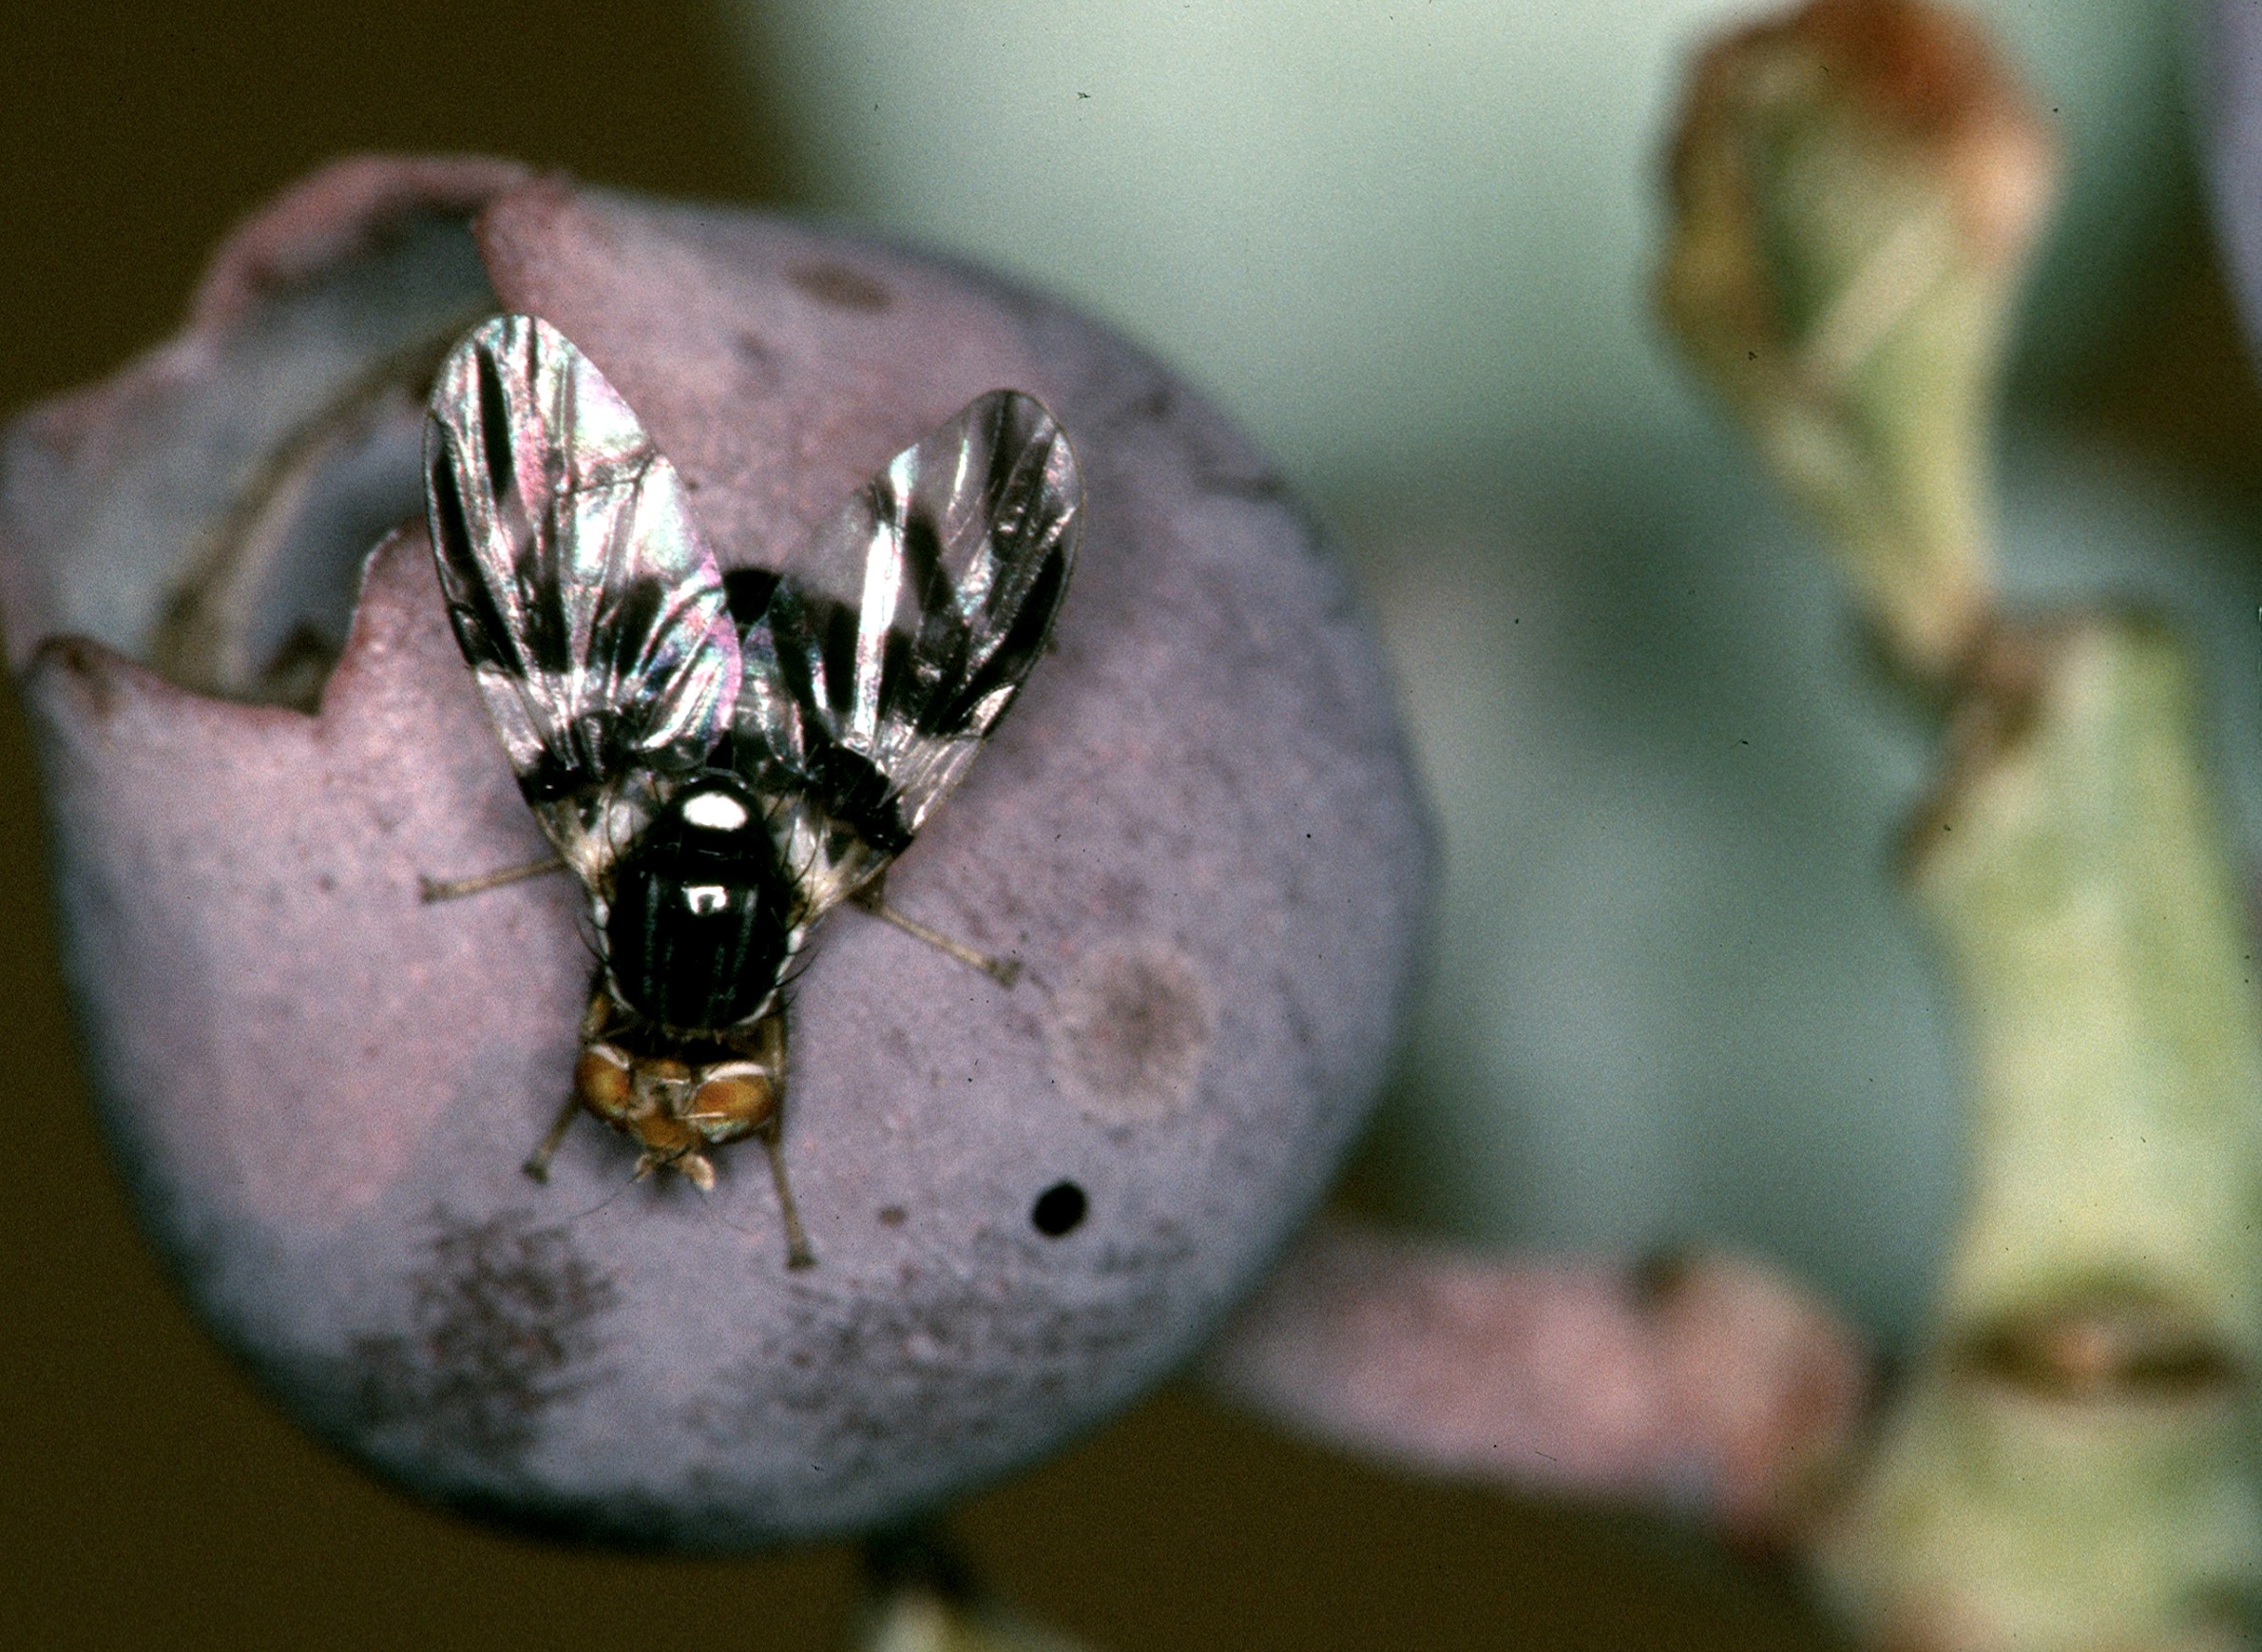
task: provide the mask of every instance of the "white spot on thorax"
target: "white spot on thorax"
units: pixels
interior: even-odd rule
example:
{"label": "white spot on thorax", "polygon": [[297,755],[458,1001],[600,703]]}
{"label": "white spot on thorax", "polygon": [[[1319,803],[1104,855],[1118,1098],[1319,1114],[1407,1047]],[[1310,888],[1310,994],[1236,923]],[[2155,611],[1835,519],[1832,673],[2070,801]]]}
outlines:
{"label": "white spot on thorax", "polygon": [[682,804],[681,815],[687,824],[703,830],[728,832],[739,831],[749,822],[749,812],[743,803],[725,792],[714,791],[695,794]]}
{"label": "white spot on thorax", "polygon": [[728,903],[728,893],[724,886],[712,884],[684,885],[683,894],[686,905],[695,914],[706,915],[721,912]]}

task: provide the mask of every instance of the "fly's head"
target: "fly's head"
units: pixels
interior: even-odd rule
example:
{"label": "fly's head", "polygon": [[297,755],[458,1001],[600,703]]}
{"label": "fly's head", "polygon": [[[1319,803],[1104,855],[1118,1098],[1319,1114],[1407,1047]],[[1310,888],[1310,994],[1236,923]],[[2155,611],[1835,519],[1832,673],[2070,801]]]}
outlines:
{"label": "fly's head", "polygon": [[716,1174],[703,1150],[757,1133],[775,1124],[782,1092],[782,1036],[776,1058],[724,1054],[721,1059],[699,1062],[685,1053],[645,1054],[607,1039],[593,1039],[584,1046],[574,1075],[575,1097],[582,1106],[637,1143],[642,1151],[635,1175],[641,1179],[660,1169],[675,1169],[704,1192],[713,1188]]}

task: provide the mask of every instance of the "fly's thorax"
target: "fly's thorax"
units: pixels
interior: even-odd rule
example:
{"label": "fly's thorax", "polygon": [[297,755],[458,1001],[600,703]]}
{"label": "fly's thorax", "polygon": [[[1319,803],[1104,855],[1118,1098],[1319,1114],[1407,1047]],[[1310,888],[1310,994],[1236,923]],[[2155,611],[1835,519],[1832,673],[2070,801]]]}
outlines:
{"label": "fly's thorax", "polygon": [[758,798],[734,777],[719,770],[698,775],[674,793],[613,867],[604,933],[610,978],[623,1007],[648,1023],[694,1031],[734,1028],[763,1009],[791,957],[796,902],[792,884]]}

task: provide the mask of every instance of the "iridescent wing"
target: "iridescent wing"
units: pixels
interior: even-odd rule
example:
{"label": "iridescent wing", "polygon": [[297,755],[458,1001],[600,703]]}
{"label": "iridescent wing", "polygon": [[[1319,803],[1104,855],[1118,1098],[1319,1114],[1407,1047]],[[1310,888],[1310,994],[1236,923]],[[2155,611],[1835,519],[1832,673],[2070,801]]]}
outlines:
{"label": "iridescent wing", "polygon": [[1083,499],[1077,460],[1054,418],[1030,395],[1000,390],[977,398],[947,424],[896,457],[778,570],[763,603],[742,601],[744,674],[733,727],[737,764],[752,785],[779,802],[810,917],[854,892],[904,849],[965,771],[1043,651],[1071,570]]}
{"label": "iridescent wing", "polygon": [[557,330],[529,315],[496,317],[470,333],[442,364],[430,403],[424,453],[431,534],[454,631],[524,794],[568,865],[595,892],[620,845],[631,841],[654,807],[653,781],[700,768],[728,729],[741,677],[740,649],[718,566],[694,528],[678,475],[599,370]]}

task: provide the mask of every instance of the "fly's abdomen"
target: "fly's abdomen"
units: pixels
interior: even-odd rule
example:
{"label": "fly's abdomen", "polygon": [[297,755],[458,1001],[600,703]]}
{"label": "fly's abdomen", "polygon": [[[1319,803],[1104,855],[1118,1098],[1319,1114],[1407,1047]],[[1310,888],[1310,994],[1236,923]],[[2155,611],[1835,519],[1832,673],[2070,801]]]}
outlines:
{"label": "fly's abdomen", "polygon": [[786,961],[791,887],[757,801],[733,777],[710,771],[682,788],[614,868],[612,896],[605,932],[607,960],[616,989],[631,1010],[669,1028],[693,1030],[729,1028],[756,1013],[776,985]]}

